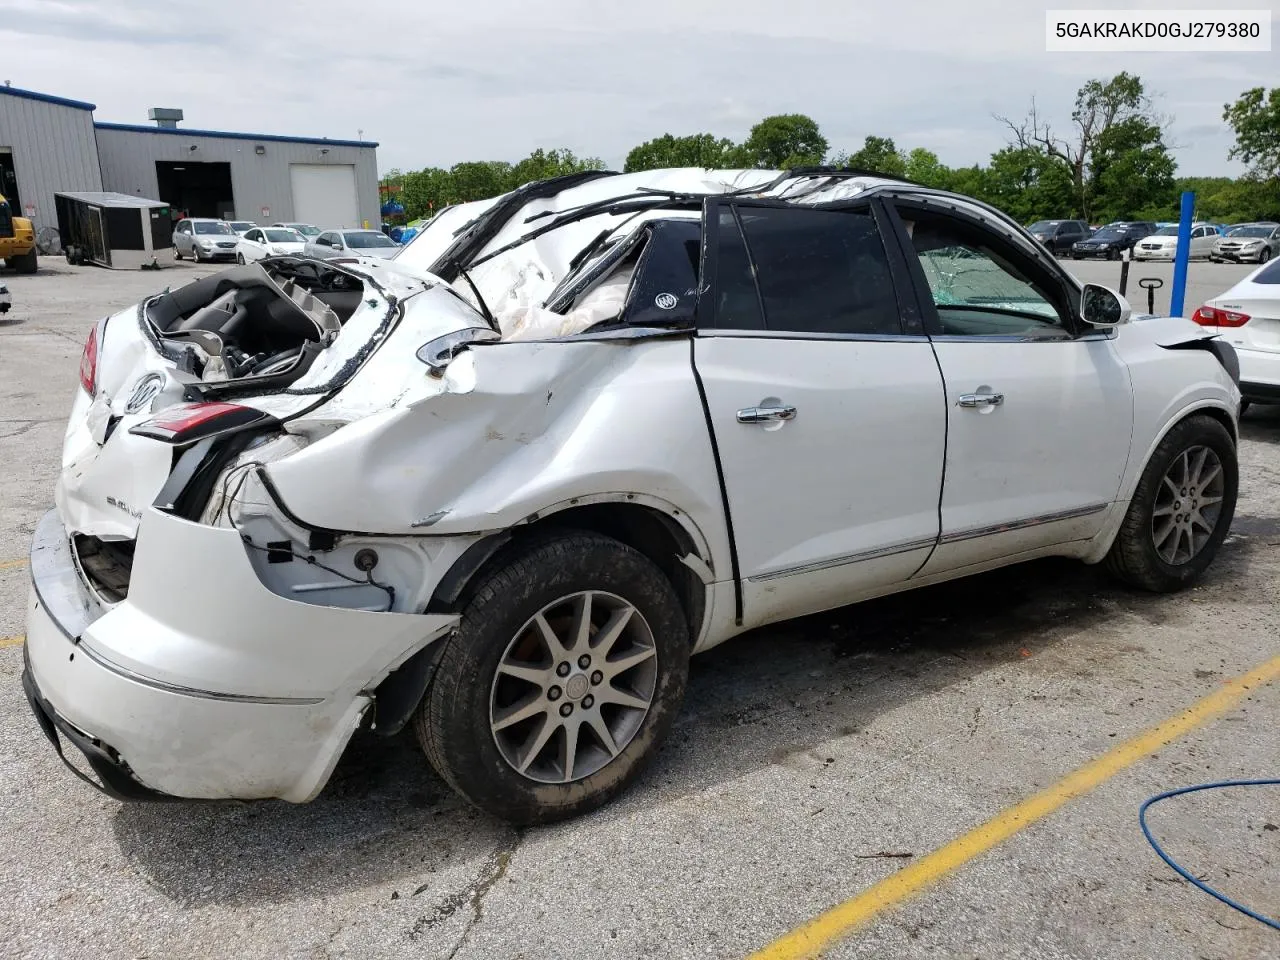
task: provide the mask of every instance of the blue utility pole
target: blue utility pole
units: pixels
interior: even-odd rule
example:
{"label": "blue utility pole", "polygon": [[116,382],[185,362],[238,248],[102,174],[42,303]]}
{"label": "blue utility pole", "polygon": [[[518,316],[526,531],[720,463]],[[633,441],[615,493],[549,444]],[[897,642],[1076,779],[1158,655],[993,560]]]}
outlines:
{"label": "blue utility pole", "polygon": [[1184,191],[1181,196],[1181,211],[1175,256],[1173,282],[1171,293],[1170,316],[1183,316],[1183,312],[1187,274],[1190,252],[1190,239],[1195,203],[1195,191]]}

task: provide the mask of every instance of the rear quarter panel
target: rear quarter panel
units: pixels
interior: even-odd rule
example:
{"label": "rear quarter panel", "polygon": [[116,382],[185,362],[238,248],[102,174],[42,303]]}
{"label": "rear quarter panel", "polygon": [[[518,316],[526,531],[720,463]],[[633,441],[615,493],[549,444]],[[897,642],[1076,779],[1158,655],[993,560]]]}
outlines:
{"label": "rear quarter panel", "polygon": [[[457,357],[449,367],[444,392],[352,422],[267,469],[288,508],[309,523],[339,530],[394,534],[450,535],[502,530],[581,499],[631,501],[658,506],[688,529],[721,580],[731,568],[718,478],[701,403],[692,371],[687,337],[633,341],[529,341],[476,345]],[[322,407],[307,417],[324,421],[329,415]],[[307,431],[306,417],[290,428]]]}

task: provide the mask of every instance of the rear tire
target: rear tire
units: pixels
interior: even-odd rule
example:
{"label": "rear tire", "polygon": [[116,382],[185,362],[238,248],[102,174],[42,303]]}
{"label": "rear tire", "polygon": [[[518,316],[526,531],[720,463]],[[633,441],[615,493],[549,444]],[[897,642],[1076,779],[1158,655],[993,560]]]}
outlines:
{"label": "rear tire", "polygon": [[1176,592],[1198,578],[1211,563],[1230,529],[1238,492],[1238,468],[1235,443],[1227,428],[1208,415],[1192,415],[1174,426],[1160,442],[1143,471],[1124,520],[1104,563],[1111,574],[1131,586],[1158,593]]}
{"label": "rear tire", "polygon": [[[419,740],[432,765],[451,786],[474,805],[518,825],[554,822],[598,808],[622,790],[637,776],[670,729],[684,696],[690,644],[687,622],[672,585],[647,557],[616,540],[590,532],[567,530],[516,545],[469,593],[457,632],[447,640],[435,676],[413,720]],[[558,640],[579,637],[585,609],[589,642],[561,647]]]}
{"label": "rear tire", "polygon": [[183,256],[178,247],[175,244],[173,247],[173,256],[175,261],[179,261],[183,260]]}

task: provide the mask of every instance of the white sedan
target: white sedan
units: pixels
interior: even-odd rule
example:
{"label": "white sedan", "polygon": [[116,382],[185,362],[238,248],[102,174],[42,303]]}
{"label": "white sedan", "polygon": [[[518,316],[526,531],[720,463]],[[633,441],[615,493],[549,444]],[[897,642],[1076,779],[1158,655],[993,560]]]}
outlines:
{"label": "white sedan", "polygon": [[1132,319],[1122,296],[1078,282],[1012,219],[970,198],[846,172],[683,169],[561,177],[439,213],[396,260],[382,262],[275,258],[196,280],[94,324],[85,346],[52,509],[34,534],[23,687],[46,736],[83,753],[101,789],[123,798],[314,798],[362,722],[384,736],[412,725],[429,760],[450,785],[479,807],[516,823],[548,822],[599,807],[641,773],[680,713],[690,657],[755,627],[1042,556],[1075,557],[1146,591],[1173,591],[1197,581],[1229,534],[1237,493],[1238,361],[1229,343],[1185,318]]}
{"label": "white sedan", "polygon": [[236,261],[242,265],[268,256],[283,255],[300,255],[305,251],[306,240],[302,235],[291,229],[279,227],[256,227],[245,232],[237,243],[236,252]]}
{"label": "white sedan", "polygon": [[1193,317],[1196,322],[1216,332],[1236,349],[1240,364],[1240,390],[1246,402],[1280,403],[1280,259],[1262,265],[1229,289],[1197,309]]}
{"label": "white sedan", "polygon": [[326,230],[308,240],[306,250],[308,256],[324,259],[339,257],[349,258],[356,257],[388,258],[397,254],[401,248],[399,244],[381,231],[361,229]]}
{"label": "white sedan", "polygon": [[[1179,226],[1175,224],[1161,229],[1154,234],[1138,241],[1132,249],[1132,257],[1137,260],[1173,260],[1177,252]],[[1221,237],[1216,226],[1204,223],[1192,224],[1190,239],[1190,259],[1206,259],[1211,256],[1215,242]]]}

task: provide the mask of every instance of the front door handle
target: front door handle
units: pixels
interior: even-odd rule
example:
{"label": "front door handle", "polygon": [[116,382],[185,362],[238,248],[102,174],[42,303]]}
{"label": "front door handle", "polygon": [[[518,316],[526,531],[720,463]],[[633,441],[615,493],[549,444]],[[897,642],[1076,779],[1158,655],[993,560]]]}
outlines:
{"label": "front door handle", "polygon": [[965,408],[993,407],[1001,405],[1004,401],[1004,395],[999,393],[973,393],[959,396],[958,405]]}
{"label": "front door handle", "polygon": [[795,406],[781,404],[777,405],[747,407],[737,411],[737,421],[746,424],[793,420],[797,414],[797,410]]}

